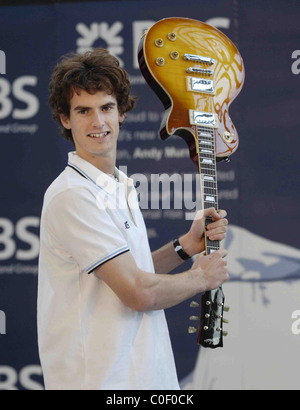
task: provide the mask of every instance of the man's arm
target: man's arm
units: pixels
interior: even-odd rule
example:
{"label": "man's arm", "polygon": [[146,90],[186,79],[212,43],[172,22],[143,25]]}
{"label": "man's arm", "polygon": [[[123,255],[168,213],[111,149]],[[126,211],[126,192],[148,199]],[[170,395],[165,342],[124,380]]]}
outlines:
{"label": "man's arm", "polygon": [[184,272],[172,275],[162,274],[159,275],[144,271],[138,268],[132,255],[129,251],[107,262],[95,270],[95,274],[109,286],[126,306],[137,311],[146,311],[169,308],[178,304],[190,298],[199,293],[207,290],[216,288],[222,284],[228,277],[225,255],[228,253],[224,250],[220,250],[210,255],[197,257],[191,269]]}
{"label": "man's arm", "polygon": [[[226,229],[228,222],[226,218],[227,213],[223,209],[218,212],[213,208],[210,208],[203,211],[199,211],[197,214],[189,232],[179,238],[179,242],[183,249],[189,256],[193,256],[204,251],[204,234],[205,220],[208,216],[212,217],[213,222],[207,226],[207,236],[212,240],[224,240],[226,233]],[[183,261],[175,251],[172,241],[152,253],[153,260],[156,273],[167,273],[178,267]]]}

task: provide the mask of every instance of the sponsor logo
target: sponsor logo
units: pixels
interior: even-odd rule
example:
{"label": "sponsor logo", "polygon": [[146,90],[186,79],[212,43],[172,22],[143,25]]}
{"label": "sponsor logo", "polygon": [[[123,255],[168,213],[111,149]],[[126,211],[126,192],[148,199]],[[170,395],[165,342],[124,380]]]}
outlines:
{"label": "sponsor logo", "polygon": [[[9,117],[10,117],[17,122],[5,123],[1,122],[0,127],[0,134],[35,134],[38,129],[38,124],[32,124],[20,123],[19,121],[27,120],[33,117],[38,113],[40,105],[39,101],[36,95],[31,92],[31,87],[36,87],[38,80],[36,76],[25,75],[19,77],[12,81],[10,81],[6,78],[0,77],[0,120],[4,120]],[[0,74],[6,74],[6,56],[4,51],[0,50]]]}
{"label": "sponsor logo", "polygon": [[92,50],[96,47],[100,46],[102,41],[104,47],[112,54],[119,59],[121,64],[124,65],[120,57],[124,51],[123,43],[124,45],[124,38],[119,34],[123,29],[123,23],[119,21],[115,21],[111,26],[106,22],[99,22],[101,23],[93,22],[88,26],[83,23],[78,23],[76,26],[76,30],[80,36],[76,42],[77,48],[77,52],[82,53]]}
{"label": "sponsor logo", "polygon": [[[40,218],[32,216],[28,216],[20,219],[14,224],[9,218],[0,218],[0,259],[1,263],[0,268],[0,274],[38,274],[38,267],[36,260],[39,253],[39,234],[38,230],[40,223]],[[14,263],[8,264],[2,263],[12,258],[14,259]],[[29,262],[35,262],[34,264]]]}
{"label": "sponsor logo", "polygon": [[22,368],[21,368],[19,372],[14,368],[10,366],[0,366],[0,390],[16,390],[20,389],[33,390],[44,390],[44,386],[42,385],[42,379],[40,383],[36,381],[38,378],[42,378],[42,371],[41,366],[35,365],[28,365]]}

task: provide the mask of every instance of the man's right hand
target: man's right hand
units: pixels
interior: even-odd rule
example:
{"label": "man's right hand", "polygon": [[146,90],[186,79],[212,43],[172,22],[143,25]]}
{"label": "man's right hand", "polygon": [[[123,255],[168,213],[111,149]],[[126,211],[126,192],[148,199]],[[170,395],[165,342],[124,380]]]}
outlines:
{"label": "man's right hand", "polygon": [[195,271],[194,273],[199,275],[199,280],[204,281],[204,286],[206,290],[216,289],[223,284],[229,277],[227,269],[227,260],[226,262],[227,251],[224,249],[220,249],[216,251],[209,255],[204,255],[202,254],[197,256],[193,264],[191,269]]}

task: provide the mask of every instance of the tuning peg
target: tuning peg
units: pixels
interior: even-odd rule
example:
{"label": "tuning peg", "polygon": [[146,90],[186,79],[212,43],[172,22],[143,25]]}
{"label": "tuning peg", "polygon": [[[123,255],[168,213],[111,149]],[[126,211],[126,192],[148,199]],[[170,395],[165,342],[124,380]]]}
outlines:
{"label": "tuning peg", "polygon": [[200,320],[200,317],[196,316],[191,316],[190,315],[189,320]]}
{"label": "tuning peg", "polygon": [[229,322],[227,319],[223,318],[223,323],[224,323],[228,324]]}
{"label": "tuning peg", "polygon": [[223,310],[226,312],[229,312],[230,308],[229,306],[224,306]]}
{"label": "tuning peg", "polygon": [[200,306],[198,302],[194,301],[193,300],[190,304],[190,307],[194,308],[195,307],[199,307]]}
{"label": "tuning peg", "polygon": [[197,329],[195,327],[189,326],[188,331],[189,335],[190,334],[197,332]]}
{"label": "tuning peg", "polygon": [[228,336],[228,332],[226,331],[224,331],[222,332],[223,336]]}

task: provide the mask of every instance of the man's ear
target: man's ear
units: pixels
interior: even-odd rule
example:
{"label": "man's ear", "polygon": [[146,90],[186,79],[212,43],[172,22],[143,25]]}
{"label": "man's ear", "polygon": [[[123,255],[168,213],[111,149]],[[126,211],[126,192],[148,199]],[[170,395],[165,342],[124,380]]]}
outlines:
{"label": "man's ear", "polygon": [[64,127],[65,128],[70,130],[71,128],[71,126],[69,118],[64,114],[60,114],[60,120],[62,124]]}
{"label": "man's ear", "polygon": [[123,114],[119,114],[119,124],[120,128],[121,128],[126,118],[126,114],[125,113]]}

